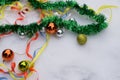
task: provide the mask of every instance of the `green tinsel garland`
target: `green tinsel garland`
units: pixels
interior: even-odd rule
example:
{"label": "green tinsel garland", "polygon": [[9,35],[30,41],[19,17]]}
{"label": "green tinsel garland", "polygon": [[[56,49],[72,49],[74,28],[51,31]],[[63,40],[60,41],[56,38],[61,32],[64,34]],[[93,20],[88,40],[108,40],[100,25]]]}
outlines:
{"label": "green tinsel garland", "polygon": [[69,1],[69,0],[65,2],[64,1],[60,1],[52,3],[50,2],[40,3],[39,1],[35,0],[28,0],[35,9],[42,8],[40,9],[51,10],[59,10],[60,9],[61,10],[65,8],[69,7],[76,10],[80,15],[86,15],[98,22],[100,23],[104,22],[105,18],[102,14],[96,14],[94,10],[90,9],[88,9],[88,7],[85,3],[83,6],[79,6],[79,4],[77,2],[73,1]]}
{"label": "green tinsel garland", "polygon": [[87,8],[89,7],[85,4],[82,6],[80,6],[76,3],[78,2],[72,1],[65,1],[67,2],[61,1],[52,3],[50,2],[41,3],[35,0],[28,0],[35,9],[39,8],[49,10],[54,10],[63,9],[69,7],[73,9],[77,10],[77,12],[81,15],[85,15],[97,22],[91,24],[85,25],[81,25],[77,24],[77,22],[73,20],[63,20],[63,19],[56,16],[46,17],[43,19],[42,20],[40,25],[36,24],[38,23],[34,23],[27,25],[8,25],[0,26],[0,33],[6,33],[11,31],[17,33],[17,34],[24,33],[25,33],[26,36],[31,37],[38,31],[39,31],[43,28],[41,27],[46,27],[50,22],[54,22],[57,26],[59,28],[63,28],[63,27],[68,30],[72,31],[79,34],[81,33],[82,34],[91,35],[89,34],[94,34],[101,31],[102,30],[108,26],[108,25],[105,21],[106,19],[104,15],[100,14],[96,14],[94,10]]}
{"label": "green tinsel garland", "polygon": [[0,6],[11,4],[13,2],[18,1],[20,0],[0,0]]}
{"label": "green tinsel garland", "polygon": [[38,31],[42,30],[42,27],[46,27],[50,22],[54,22],[57,26],[59,28],[64,28],[66,29],[74,32],[80,34],[80,33],[88,35],[93,34],[94,34],[101,31],[102,30],[107,27],[107,23],[106,22],[100,23],[96,23],[96,24],[94,23],[86,25],[78,25],[76,21],[70,20],[66,21],[68,20],[63,20],[63,19],[56,16],[52,16],[50,17],[46,17],[42,20],[40,25],[36,24],[38,23],[34,23],[27,25],[8,25],[0,26],[0,33],[4,33],[11,32],[11,31],[17,33],[17,34],[24,33],[25,33],[26,36],[31,37]]}

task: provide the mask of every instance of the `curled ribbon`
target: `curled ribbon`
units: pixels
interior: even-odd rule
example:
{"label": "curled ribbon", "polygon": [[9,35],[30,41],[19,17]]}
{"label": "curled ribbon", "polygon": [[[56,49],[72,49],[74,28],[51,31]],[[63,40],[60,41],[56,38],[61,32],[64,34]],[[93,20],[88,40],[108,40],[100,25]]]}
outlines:
{"label": "curled ribbon", "polygon": [[6,8],[8,5],[3,5],[5,6],[1,6],[0,9],[0,19],[3,19],[5,15],[4,12]]}
{"label": "curled ribbon", "polygon": [[12,33],[13,32],[7,32],[9,33],[0,34],[0,38],[1,38]]}
{"label": "curled ribbon", "polygon": [[0,77],[0,80],[9,80],[5,77]]}
{"label": "curled ribbon", "polygon": [[21,10],[19,10],[18,14],[21,16],[15,20],[15,26],[17,23],[17,21],[21,21],[25,19],[25,14],[29,12],[31,10],[27,7],[25,8],[24,8]]}
{"label": "curled ribbon", "polygon": [[112,19],[112,8],[118,8],[118,6],[110,5],[104,5],[100,7],[99,7],[97,11],[96,12],[98,15],[102,10],[106,9],[110,9],[110,15],[108,21],[108,23],[110,23]]}
{"label": "curled ribbon", "polygon": [[[4,67],[2,68],[9,70],[7,72],[2,69],[0,69],[0,73],[7,74],[8,74],[12,77],[10,78],[13,78],[13,80],[25,80],[33,74],[33,72],[34,72],[38,73],[37,72],[35,69],[31,68],[30,68],[28,72],[20,73],[16,73],[15,70],[16,65],[15,62],[12,62],[11,65],[11,69],[10,69],[6,66],[4,64],[0,64],[0,67]],[[8,78],[2,77],[0,77],[0,79],[6,79]]]}
{"label": "curled ribbon", "polygon": [[43,3],[49,1],[47,0],[36,0]]}
{"label": "curled ribbon", "polygon": [[33,36],[27,44],[26,49],[26,54],[30,59],[34,59],[33,58],[29,53],[30,46],[31,42],[37,40],[39,35],[40,34],[36,33],[34,38]]}
{"label": "curled ribbon", "polygon": [[20,2],[16,1],[18,2],[15,2],[11,5],[10,6],[12,10],[20,10],[24,7],[23,6]]}
{"label": "curled ribbon", "polygon": [[[6,7],[10,6],[12,10],[13,9],[16,9],[14,8],[19,9],[23,8],[22,7],[22,4],[20,2],[16,1],[17,2],[13,2],[13,3],[9,5],[5,5],[0,7],[0,19],[3,19],[5,15],[4,13],[6,8]],[[15,7],[16,4],[17,7]]]}
{"label": "curled ribbon", "polygon": [[44,51],[48,44],[50,37],[47,33],[46,37],[46,41],[39,51],[38,52],[32,61],[31,60],[30,67],[34,66],[33,65],[42,53]]}

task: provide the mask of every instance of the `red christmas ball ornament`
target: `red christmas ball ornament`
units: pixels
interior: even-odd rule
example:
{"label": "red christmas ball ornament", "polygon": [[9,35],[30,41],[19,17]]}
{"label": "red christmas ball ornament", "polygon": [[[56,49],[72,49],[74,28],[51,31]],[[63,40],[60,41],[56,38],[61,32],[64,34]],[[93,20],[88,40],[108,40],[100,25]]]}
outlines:
{"label": "red christmas ball ornament", "polygon": [[3,62],[4,61],[11,61],[14,57],[14,52],[10,49],[5,49],[2,53]]}

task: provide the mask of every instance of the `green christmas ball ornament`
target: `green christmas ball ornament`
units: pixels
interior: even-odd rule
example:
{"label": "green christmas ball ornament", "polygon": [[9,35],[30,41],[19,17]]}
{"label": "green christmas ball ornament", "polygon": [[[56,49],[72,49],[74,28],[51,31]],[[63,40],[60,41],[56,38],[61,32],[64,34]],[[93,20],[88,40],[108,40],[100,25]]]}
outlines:
{"label": "green christmas ball ornament", "polygon": [[86,44],[87,40],[87,36],[84,34],[80,34],[77,36],[77,40],[80,45],[82,45]]}
{"label": "green christmas ball ornament", "polygon": [[22,61],[18,64],[18,66],[19,70],[23,72],[27,71],[29,68],[29,62],[25,60],[24,60]]}

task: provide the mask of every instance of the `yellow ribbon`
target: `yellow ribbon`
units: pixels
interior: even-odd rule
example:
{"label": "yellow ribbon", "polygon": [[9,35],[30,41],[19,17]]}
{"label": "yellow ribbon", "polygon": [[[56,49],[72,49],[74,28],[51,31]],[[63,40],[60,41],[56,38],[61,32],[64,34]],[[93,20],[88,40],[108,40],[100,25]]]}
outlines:
{"label": "yellow ribbon", "polygon": [[3,64],[1,63],[0,62],[0,66],[5,68],[9,70],[9,68]]}
{"label": "yellow ribbon", "polygon": [[47,47],[50,37],[47,33],[46,37],[46,41],[42,47],[38,52],[37,54],[30,64],[29,67],[32,67],[36,61],[45,49]]}
{"label": "yellow ribbon", "polygon": [[42,10],[42,13],[46,16],[52,16],[53,14],[53,12],[52,11]]}
{"label": "yellow ribbon", "polygon": [[43,3],[49,1],[47,0],[36,0]]}
{"label": "yellow ribbon", "polygon": [[[2,67],[8,70],[8,71],[10,75],[12,79],[13,77],[13,80],[25,80],[25,78],[16,78],[14,75],[6,65],[2,64],[0,64],[0,67]],[[31,76],[33,74],[32,70],[27,76],[27,78]]]}
{"label": "yellow ribbon", "polygon": [[[51,11],[43,10],[42,9],[42,13],[46,16],[52,16],[53,15],[53,11],[49,10]],[[63,15],[67,13],[70,9],[71,8],[66,8],[64,12],[63,12],[59,10],[56,11],[61,15]]]}
{"label": "yellow ribbon", "polygon": [[66,8],[64,12],[62,12],[58,10],[56,11],[61,15],[63,15],[67,13],[70,9],[69,7],[67,8]]}
{"label": "yellow ribbon", "polygon": [[[42,47],[38,52],[37,54],[30,64],[29,67],[32,67],[36,61],[45,49],[47,47],[50,37],[47,33],[46,37],[46,41]],[[14,80],[25,80],[25,78],[16,78],[12,72],[11,72],[9,68],[6,68],[8,67],[3,64],[0,64],[0,66],[5,68],[8,69],[10,75],[13,79]],[[33,74],[32,70],[27,76],[27,78],[31,76]]]}
{"label": "yellow ribbon", "polygon": [[10,75],[13,79],[14,80],[24,80],[24,78],[16,78],[13,73],[12,73],[8,67],[3,64],[0,64],[0,67],[2,67],[8,70],[8,71]]}
{"label": "yellow ribbon", "polygon": [[5,15],[4,14],[5,8],[9,5],[3,5],[5,6],[1,6],[0,11],[0,19],[3,19]]}
{"label": "yellow ribbon", "polygon": [[13,6],[17,4],[19,9],[22,9],[23,7],[23,5],[18,1],[13,2],[10,6],[9,4],[10,7]]}
{"label": "yellow ribbon", "polygon": [[0,19],[3,19],[5,15],[4,13],[6,8],[6,7],[15,5],[17,3],[19,8],[22,9],[23,6],[20,2],[16,1],[17,2],[13,2],[13,3],[9,5],[5,5],[0,7]]}
{"label": "yellow ribbon", "polygon": [[118,8],[118,6],[110,5],[104,5],[100,7],[99,7],[97,11],[96,10],[96,14],[99,14],[102,10],[106,9],[110,9],[110,17],[109,15],[108,23],[110,23],[112,19],[112,8]]}
{"label": "yellow ribbon", "polygon": [[118,8],[118,6],[110,5],[104,5],[100,7],[99,8],[96,12],[98,14],[103,10],[108,8],[109,9],[114,8]]}

